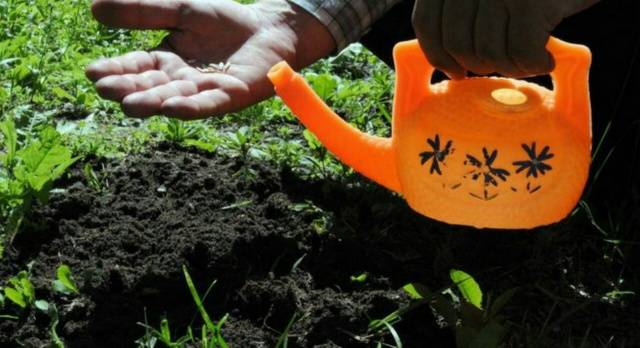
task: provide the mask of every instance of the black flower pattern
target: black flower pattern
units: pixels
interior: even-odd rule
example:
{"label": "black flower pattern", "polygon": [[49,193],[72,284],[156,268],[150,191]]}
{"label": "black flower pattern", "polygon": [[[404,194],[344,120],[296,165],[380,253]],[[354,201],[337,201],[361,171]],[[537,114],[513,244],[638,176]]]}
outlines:
{"label": "black flower pattern", "polygon": [[494,163],[498,155],[498,150],[493,150],[490,154],[486,147],[482,149],[484,161],[479,160],[479,159],[469,154],[466,155],[467,161],[464,162],[477,168],[468,174],[470,174],[473,180],[478,180],[479,178],[483,178],[484,184],[485,187],[491,185],[498,187],[498,179],[505,182],[510,174],[508,170],[494,167]]}
{"label": "black flower pattern", "polygon": [[428,145],[432,148],[432,151],[426,151],[419,154],[421,158],[421,166],[431,160],[431,165],[429,170],[430,174],[436,173],[442,175],[440,164],[444,165],[444,161],[449,154],[454,153],[452,148],[453,142],[450,140],[445,144],[444,149],[441,149],[441,143],[440,139],[439,134],[436,134],[434,139],[428,138],[427,141]]}
{"label": "black flower pattern", "polygon": [[553,170],[551,166],[544,162],[554,157],[554,154],[549,152],[551,147],[545,146],[539,154],[536,153],[536,142],[532,142],[531,146],[522,143],[522,147],[529,157],[528,160],[512,162],[514,163],[512,164],[518,167],[515,173],[519,173],[527,169],[526,177],[532,176],[537,179],[538,174],[545,175],[547,171]]}

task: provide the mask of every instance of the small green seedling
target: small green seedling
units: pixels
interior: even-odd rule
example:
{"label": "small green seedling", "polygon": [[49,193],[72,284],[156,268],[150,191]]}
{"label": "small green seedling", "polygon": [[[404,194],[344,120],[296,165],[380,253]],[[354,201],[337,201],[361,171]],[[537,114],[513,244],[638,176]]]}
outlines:
{"label": "small green seedling", "polygon": [[85,177],[85,179],[89,187],[98,192],[101,192],[103,188],[102,182],[101,181],[90,163],[86,163],[83,168],[83,173]]}
{"label": "small green seedling", "polygon": [[311,223],[311,226],[315,231],[318,235],[324,235],[331,229],[333,225],[334,217],[331,212],[325,211],[321,208],[317,206],[310,200],[306,200],[305,202],[300,203],[296,203],[289,205],[289,209],[295,212],[302,212],[304,213],[318,215]]}
{"label": "small green seedling", "polygon": [[288,348],[288,345],[289,333],[294,323],[299,319],[297,315],[298,314],[294,314],[283,331],[280,335],[277,342],[276,343],[275,348]]}
{"label": "small green seedling", "polygon": [[152,128],[157,129],[164,138],[172,142],[194,147],[209,152],[215,151],[218,143],[201,140],[203,135],[202,128],[196,127],[196,124],[172,118],[161,118],[156,122],[152,123]]}
{"label": "small green seedling", "polygon": [[21,271],[16,276],[12,277],[8,280],[10,286],[4,287],[4,296],[19,307],[23,309],[27,308],[35,302],[35,291],[33,285],[29,279],[29,275],[27,271]]}
{"label": "small green seedling", "polygon": [[[228,318],[228,314],[224,315],[218,322],[214,322],[204,308],[203,302],[185,266],[183,266],[183,271],[187,286],[191,294],[197,309],[204,322],[201,328],[200,337],[196,336],[190,324],[187,328],[187,333],[182,337],[175,339],[172,336],[168,319],[164,318],[161,320],[160,329],[156,329],[147,324],[146,315],[145,311],[145,323],[137,323],[145,328],[145,335],[136,341],[139,348],[154,348],[159,340],[167,348],[179,348],[184,347],[188,343],[190,347],[211,348],[229,348],[220,330]],[[204,294],[205,299],[209,291],[215,284],[215,281]]]}
{"label": "small green seedling", "polygon": [[246,161],[252,146],[252,141],[255,135],[252,128],[245,126],[241,126],[236,132],[228,133],[224,140],[225,147],[231,151],[230,155],[233,157],[240,157]]}
{"label": "small green seedling", "polygon": [[184,277],[195,304],[204,322],[201,333],[202,347],[211,348],[217,347],[222,348],[228,348],[228,345],[222,336],[221,329],[228,317],[227,313],[216,323],[212,321],[206,310],[189,273],[185,265],[183,267]]}
{"label": "small green seedling", "polygon": [[482,309],[482,299],[483,295],[479,285],[470,275],[462,271],[453,269],[450,272],[450,277],[466,301],[480,309]]}
{"label": "small green seedling", "polygon": [[51,320],[50,329],[51,342],[50,347],[57,348],[65,348],[64,342],[61,339],[57,333],[57,326],[59,322],[59,316],[57,308],[54,303],[50,303],[44,300],[38,300],[33,304],[37,309],[49,316]]}
{"label": "small green seedling", "polygon": [[174,341],[172,338],[168,320],[166,318],[162,318],[160,326],[160,331],[146,324],[138,323],[149,331],[143,345],[145,347],[155,347],[155,341],[158,340],[164,344],[168,348],[179,348],[183,347],[185,343],[189,341],[190,337],[186,335]]}
{"label": "small green seedling", "polygon": [[172,118],[166,118],[164,122],[161,124],[160,129],[167,139],[177,143],[181,143],[187,139],[194,138],[197,132],[195,128],[190,124],[180,120]]}
{"label": "small green seedling", "polygon": [[367,281],[368,275],[366,272],[361,273],[361,274],[353,276],[350,277],[351,281],[355,283],[363,283]]}
{"label": "small green seedling", "polygon": [[[64,145],[59,133],[52,127],[45,127],[39,133],[37,139],[31,141],[25,146],[18,150],[17,133],[14,122],[10,119],[0,123],[0,130],[4,138],[3,145],[7,150],[0,158],[5,169],[0,169],[0,215],[7,221],[0,231],[10,242],[19,230],[25,216],[29,215],[35,199],[43,203],[47,201],[52,187],[53,181],[61,176],[77,159],[72,156],[71,150]],[[0,258],[3,249],[0,244]]]}
{"label": "small green seedling", "polygon": [[52,282],[53,289],[57,292],[65,295],[78,294],[79,292],[78,288],[72,276],[69,266],[62,264],[57,269],[56,273],[57,279]]}
{"label": "small green seedling", "polygon": [[475,347],[498,347],[509,329],[504,323],[505,318],[498,314],[510,300],[515,292],[515,288],[502,294],[493,302],[489,301],[485,304],[487,309],[483,310],[483,294],[480,287],[471,275],[459,270],[450,270],[450,277],[461,298],[457,296],[450,286],[441,291],[432,292],[426,286],[416,283],[407,284],[402,288],[410,297],[419,302],[426,302],[444,321],[455,332],[456,346],[460,348]]}
{"label": "small green seedling", "polygon": [[327,149],[312,132],[306,129],[303,132],[303,136],[310,150],[311,154],[303,157],[305,161],[311,164],[313,170],[310,174],[311,177],[316,177],[324,179],[329,177],[331,172],[336,172],[334,159],[329,153]]}
{"label": "small green seedling", "polygon": [[304,75],[306,79],[314,90],[322,100],[330,100],[336,91],[339,85],[339,78],[329,73],[317,73],[309,72]]}
{"label": "small green seedling", "polygon": [[[377,339],[376,348],[391,347],[402,348],[403,346],[399,333],[395,329],[394,325],[401,321],[403,315],[417,306],[415,303],[407,307],[398,309],[381,319],[375,319],[370,321],[366,335],[358,336],[353,337],[357,340],[364,343],[371,343],[372,340]],[[384,337],[390,334],[394,342],[395,346],[392,346],[384,342]]]}

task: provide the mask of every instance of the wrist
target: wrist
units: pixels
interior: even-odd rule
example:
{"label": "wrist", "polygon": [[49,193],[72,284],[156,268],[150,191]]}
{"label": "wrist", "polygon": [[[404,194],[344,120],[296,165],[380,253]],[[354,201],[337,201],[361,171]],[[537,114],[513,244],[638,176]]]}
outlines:
{"label": "wrist", "polygon": [[299,6],[284,0],[264,0],[248,6],[253,6],[257,12],[264,16],[265,23],[264,24],[265,28],[270,28],[272,34],[280,35],[284,50],[282,57],[295,69],[301,69],[331,54],[335,49],[336,45],[333,38],[327,28],[316,18],[311,14]]}

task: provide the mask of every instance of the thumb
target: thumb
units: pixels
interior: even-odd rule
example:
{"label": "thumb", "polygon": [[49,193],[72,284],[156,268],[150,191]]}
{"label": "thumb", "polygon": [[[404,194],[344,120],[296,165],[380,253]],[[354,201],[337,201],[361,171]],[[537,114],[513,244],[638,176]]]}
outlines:
{"label": "thumb", "polygon": [[185,0],[167,0],[163,1],[153,0],[94,0],[91,7],[93,15],[98,21],[105,25],[112,27],[131,29],[169,29],[178,27],[180,20],[180,15],[190,6],[190,2]]}

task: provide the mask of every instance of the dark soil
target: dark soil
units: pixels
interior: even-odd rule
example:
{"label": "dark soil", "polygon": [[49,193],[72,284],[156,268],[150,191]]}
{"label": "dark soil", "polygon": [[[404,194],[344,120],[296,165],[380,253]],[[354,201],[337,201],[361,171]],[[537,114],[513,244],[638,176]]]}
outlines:
{"label": "dark soil", "polygon": [[[488,297],[518,287],[517,295],[503,313],[512,324],[511,345],[520,345],[531,337],[564,343],[568,337],[583,337],[588,329],[599,334],[592,338],[612,337],[614,343],[632,343],[640,319],[638,303],[602,302],[598,297],[607,291],[617,265],[598,260],[596,234],[580,215],[556,226],[532,232],[504,232],[482,231],[439,224],[413,213],[402,199],[358,177],[348,182],[304,181],[288,170],[237,161],[163,145],[120,162],[94,163],[97,172],[106,177],[101,193],[88,187],[79,168],[58,185],[66,190],[53,194],[48,205],[38,208],[0,265],[0,279],[6,280],[32,263],[31,276],[37,290],[37,297],[57,304],[61,316],[58,331],[68,347],[131,347],[145,332],[139,321],[158,328],[161,318],[168,317],[174,337],[184,334],[191,321],[196,329],[202,324],[181,272],[185,264],[201,294],[217,280],[205,302],[210,315],[216,320],[229,313],[222,333],[232,347],[272,347],[295,313],[297,319],[289,332],[289,346],[303,347],[370,346],[380,338],[366,335],[370,320],[385,316],[410,302],[399,289],[408,282],[419,282],[434,290],[450,286],[449,269],[462,269],[475,276]],[[395,327],[406,347],[446,347],[455,345],[451,329],[439,327],[429,306],[421,306],[405,315]],[[49,318],[34,308],[17,314],[20,320],[0,320],[0,345],[10,347],[20,343],[28,347],[46,346],[50,341]],[[80,296],[63,296],[50,290],[57,265],[69,264],[80,288]],[[353,282],[350,277],[367,272],[366,282]],[[545,332],[529,333],[531,324],[537,329],[547,320]],[[324,233],[317,233],[321,217],[328,221]],[[325,210],[300,208],[307,201]]]}

